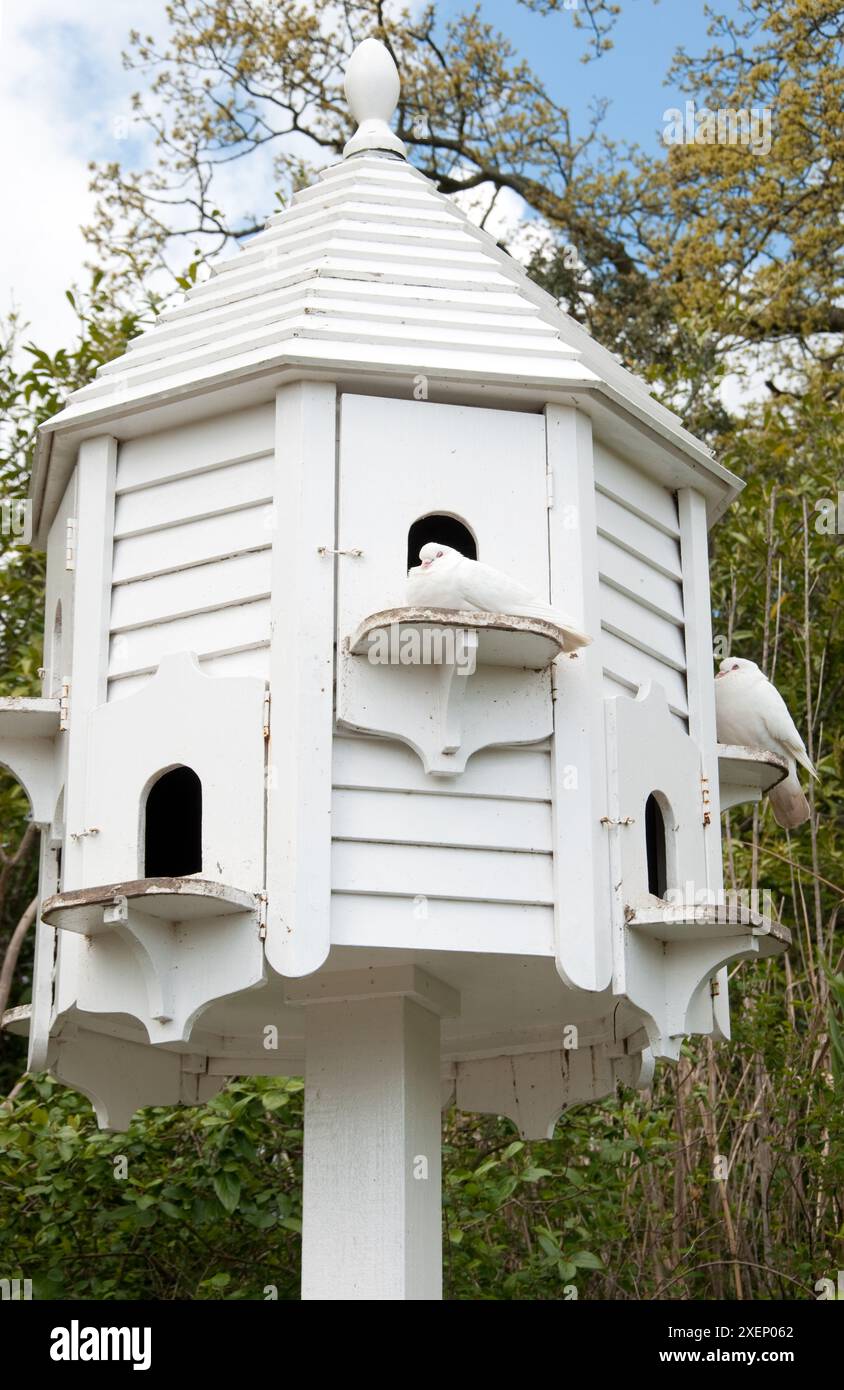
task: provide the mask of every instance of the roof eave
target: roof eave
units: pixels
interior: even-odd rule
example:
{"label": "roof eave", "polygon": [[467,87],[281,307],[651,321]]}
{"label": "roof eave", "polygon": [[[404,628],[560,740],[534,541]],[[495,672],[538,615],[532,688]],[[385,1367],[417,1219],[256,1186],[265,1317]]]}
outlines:
{"label": "roof eave", "polygon": [[717,463],[706,448],[681,426],[677,416],[640,392],[631,395],[598,378],[584,364],[565,360],[553,374],[535,372],[535,363],[524,361],[525,370],[514,374],[510,364],[497,372],[488,360],[476,368],[461,367],[460,373],[420,358],[414,363],[363,361],[357,356],[337,354],[326,361],[324,341],[309,345],[299,338],[299,352],[288,350],[258,364],[252,363],[232,371],[229,366],[204,379],[166,385],[130,400],[85,403],[83,410],[69,406],[40,426],[31,486],[34,543],[42,547],[74,466],[77,447],[87,437],[112,432],[117,436],[140,433],[136,428],[123,432],[120,425],[151,411],[177,414],[192,400],[196,408],[192,418],[215,413],[215,401],[225,389],[228,404],[238,392],[266,385],[267,395],[281,382],[306,376],[335,379],[346,389],[358,379],[377,377],[387,387],[411,373],[426,374],[430,383],[449,388],[449,399],[457,398],[463,385],[468,394],[481,388],[485,396],[506,395],[530,401],[539,409],[545,400],[570,399],[575,403],[603,402],[607,412],[628,421],[632,419],[671,452],[678,465],[692,470],[705,494],[710,523],[720,516],[743,486],[741,480]]}

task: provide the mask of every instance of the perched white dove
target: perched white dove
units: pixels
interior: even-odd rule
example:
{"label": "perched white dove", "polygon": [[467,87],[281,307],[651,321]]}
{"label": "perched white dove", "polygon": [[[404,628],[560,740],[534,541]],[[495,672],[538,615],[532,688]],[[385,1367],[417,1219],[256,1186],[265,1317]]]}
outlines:
{"label": "perched white dove", "polygon": [[566,629],[571,639],[570,648],[588,645],[592,639],[579,631],[570,617],[556,610],[516,580],[485,564],[469,559],[448,545],[431,542],[424,545],[419,552],[421,564],[409,570],[407,582],[407,602],[412,607],[455,609],[466,611],[479,611],[544,619]]}
{"label": "perched white dove", "polygon": [[797,761],[816,779],[817,774],[809,758],[803,741],[781,695],[752,660],[730,657],[722,661],[715,682],[717,733],[719,742],[767,749],[786,758],[790,767],[788,777],[768,792],[775,819],[780,826],[792,830],[809,819],[810,809],[797,777],[796,766]]}

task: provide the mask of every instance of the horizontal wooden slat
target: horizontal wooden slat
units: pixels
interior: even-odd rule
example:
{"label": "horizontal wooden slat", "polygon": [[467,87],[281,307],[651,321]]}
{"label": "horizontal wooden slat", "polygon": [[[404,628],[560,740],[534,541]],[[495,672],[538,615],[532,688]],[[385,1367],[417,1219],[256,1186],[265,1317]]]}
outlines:
{"label": "horizontal wooden slat", "polygon": [[336,839],[480,848],[550,853],[552,848],[550,807],[546,803],[438,795],[420,796],[414,793],[364,790],[350,791],[335,791],[332,804],[332,833]]}
{"label": "horizontal wooden slat", "polygon": [[111,628],[113,632],[270,597],[271,551],[267,550],[239,556],[152,578],[115,586],[112,596]]}
{"label": "horizontal wooden slat", "polygon": [[679,536],[679,521],[676,500],[673,494],[626,461],[600,441],[595,441],[594,460],[596,484],[600,490],[642,518],[650,522],[671,536]]}
{"label": "horizontal wooden slat", "polygon": [[144,535],[132,537],[117,542],[114,549],[113,580],[117,583],[183,569],[193,565],[265,548],[271,540],[272,510],[265,506],[257,506]]}
{"label": "horizontal wooden slat", "polygon": [[651,567],[672,579],[682,580],[682,569],[679,539],[667,534],[610,497],[597,490],[596,495],[596,513],[599,536],[605,537],[613,542],[625,552],[645,562]]}
{"label": "horizontal wooden slat", "polygon": [[605,629],[679,671],[685,671],[685,650],[683,632],[675,623],[653,612],[634,600],[603,583],[600,586],[600,606],[602,625]]}
{"label": "horizontal wooden slat", "polygon": [[163,655],[183,651],[193,651],[200,657],[247,649],[268,641],[270,630],[270,603],[265,600],[141,628],[112,637],[109,670],[109,677],[156,669]]}
{"label": "horizontal wooden slat", "polygon": [[264,455],[245,462],[227,465],[189,477],[154,485],[121,495],[116,502],[115,535],[117,539],[262,503],[270,505],[272,497],[272,456]]}
{"label": "horizontal wooden slat", "polygon": [[552,856],[520,854],[482,850],[465,850],[347,842],[334,842],[332,853],[332,890],[340,892],[395,896],[412,899],[419,897],[551,905],[553,901]]}
{"label": "horizontal wooden slat", "polygon": [[274,445],[274,405],[268,403],[121,443],[119,448],[116,479],[118,494],[169,479],[191,475],[237,461],[272,452]]}
{"label": "horizontal wooden slat", "polygon": [[550,801],[550,761],[547,751],[521,749],[486,749],[471,757],[463,774],[458,778],[427,776],[416,753],[401,744],[366,738],[335,737],[333,753],[333,781],[336,788],[377,788],[472,797],[519,798],[542,801]]}
{"label": "horizontal wooden slat", "polygon": [[[249,649],[200,659],[199,665],[206,675],[223,677],[254,676],[269,680],[269,643]],[[153,675],[152,670],[142,673],[110,678],[108,685],[108,701],[133,696]]]}
{"label": "horizontal wooden slat", "polygon": [[554,957],[554,923],[552,907],[434,899],[418,902],[402,897],[336,893],[332,895],[332,944],[432,951],[451,951],[495,953],[502,955],[534,955]]}
{"label": "horizontal wooden slat", "polygon": [[615,589],[626,594],[632,599],[680,626],[684,623],[682,587],[679,582],[666,576],[600,536],[598,542],[599,577]]}
{"label": "horizontal wooden slat", "polygon": [[606,673],[620,684],[629,686],[634,692],[639,686],[651,681],[659,683],[664,690],[670,707],[677,713],[684,716],[688,714],[688,705],[685,679],[683,675],[612,634],[602,630],[600,642],[602,663]]}

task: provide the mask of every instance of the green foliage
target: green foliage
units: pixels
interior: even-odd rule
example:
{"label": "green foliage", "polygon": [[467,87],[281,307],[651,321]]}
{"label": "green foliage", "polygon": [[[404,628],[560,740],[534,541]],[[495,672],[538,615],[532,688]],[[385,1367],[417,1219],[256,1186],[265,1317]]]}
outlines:
{"label": "green foliage", "polygon": [[271,1284],[280,1300],[298,1298],[302,1128],[301,1081],[271,1078],[232,1083],[202,1109],[151,1109],[138,1113],[127,1133],[114,1135],[99,1131],[88,1103],[47,1077],[29,1079],[0,1124],[0,1240],[7,1277],[32,1278],[35,1298],[131,1299],[264,1299]]}

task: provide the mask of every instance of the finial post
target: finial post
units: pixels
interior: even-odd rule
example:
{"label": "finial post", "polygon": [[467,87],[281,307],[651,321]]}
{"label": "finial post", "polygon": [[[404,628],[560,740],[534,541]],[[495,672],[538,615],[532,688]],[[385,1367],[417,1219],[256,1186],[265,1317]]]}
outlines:
{"label": "finial post", "polygon": [[395,62],[385,46],[374,38],[367,38],[354,50],[346,70],[345,91],[349,107],[359,124],[355,134],[344,146],[344,157],[368,151],[386,151],[405,157],[407,148],[391,129],[389,123],[396,109],[400,92],[399,74]]}

